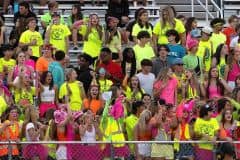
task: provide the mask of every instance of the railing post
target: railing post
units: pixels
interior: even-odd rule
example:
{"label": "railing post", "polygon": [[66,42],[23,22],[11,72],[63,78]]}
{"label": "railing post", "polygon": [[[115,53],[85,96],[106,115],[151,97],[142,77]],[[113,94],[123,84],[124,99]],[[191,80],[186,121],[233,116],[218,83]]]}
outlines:
{"label": "railing post", "polygon": [[207,13],[208,9],[208,0],[205,0],[205,5],[206,11],[207,9],[205,16],[206,14],[206,22],[208,22],[208,11]]}
{"label": "railing post", "polygon": [[194,0],[191,0],[191,5],[192,11],[191,15],[192,13],[192,17],[194,17]]}
{"label": "railing post", "polygon": [[115,156],[114,149],[112,141],[111,140],[110,147],[110,159],[113,160],[115,159]]}
{"label": "railing post", "polygon": [[8,160],[12,160],[12,150],[11,141],[7,141],[9,142],[8,145]]}

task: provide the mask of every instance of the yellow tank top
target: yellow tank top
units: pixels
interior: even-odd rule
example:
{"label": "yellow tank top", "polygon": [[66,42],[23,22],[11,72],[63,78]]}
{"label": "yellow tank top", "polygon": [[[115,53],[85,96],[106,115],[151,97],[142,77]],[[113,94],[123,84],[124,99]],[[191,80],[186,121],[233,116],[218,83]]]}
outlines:
{"label": "yellow tank top", "polygon": [[220,62],[217,66],[217,67],[219,71],[219,77],[222,77],[220,78],[224,77],[225,68],[226,64],[226,62],[225,58],[221,57],[220,58]]}

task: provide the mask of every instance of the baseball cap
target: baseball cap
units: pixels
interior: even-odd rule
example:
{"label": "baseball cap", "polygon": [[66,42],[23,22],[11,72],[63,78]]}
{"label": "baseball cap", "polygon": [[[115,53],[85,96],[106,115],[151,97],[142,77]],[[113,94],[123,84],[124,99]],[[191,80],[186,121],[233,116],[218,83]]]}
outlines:
{"label": "baseball cap", "polygon": [[211,34],[212,32],[212,28],[211,28],[207,26],[206,26],[202,28],[202,32],[206,33],[207,34]]}
{"label": "baseball cap", "polygon": [[183,64],[183,62],[181,58],[177,58],[173,60],[172,65],[176,65]]}

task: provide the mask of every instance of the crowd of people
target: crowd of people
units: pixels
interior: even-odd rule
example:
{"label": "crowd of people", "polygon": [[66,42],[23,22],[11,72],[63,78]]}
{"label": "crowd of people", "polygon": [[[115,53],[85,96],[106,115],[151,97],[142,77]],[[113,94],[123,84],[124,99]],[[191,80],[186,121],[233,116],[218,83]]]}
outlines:
{"label": "crowd of people", "polygon": [[[212,160],[216,156],[213,150],[217,147],[217,158],[225,160],[240,159],[240,144],[231,143],[240,139],[240,118],[239,114],[240,106],[240,28],[239,17],[232,15],[225,26],[225,20],[218,18],[213,19],[210,23],[199,30],[196,17],[185,17],[177,14],[173,6],[167,6],[161,10],[160,17],[153,26],[149,20],[148,10],[141,8],[137,9],[133,20],[128,19],[129,9],[124,0],[112,0],[105,20],[106,24],[102,25],[97,13],[83,16],[80,5],[73,5],[71,14],[66,21],[58,11],[58,4],[55,0],[48,3],[49,11],[40,17],[43,34],[39,31],[38,20],[26,2],[19,3],[19,11],[14,14],[14,20],[15,26],[11,32],[10,37],[6,37],[3,18],[0,22],[0,40],[1,48],[0,69],[0,142],[30,142],[26,145],[6,144],[0,144],[0,160],[9,160],[9,155],[15,160],[22,158],[29,160],[33,159],[48,160],[79,159],[84,160],[89,159],[94,160],[108,159],[114,152],[114,158],[145,160],[185,159],[192,160]],[[68,52],[71,47],[76,51],[80,50],[79,41],[83,41],[83,47],[78,56],[78,65],[74,68],[68,63],[71,56]],[[82,141],[84,144],[50,144],[52,141]],[[175,141],[175,143],[146,143],[142,141]],[[31,144],[32,141],[49,141],[49,144]],[[141,143],[130,144],[126,141],[141,141]],[[107,144],[93,144],[98,141],[103,141]],[[207,143],[192,143],[192,141],[203,141]],[[181,143],[181,141],[191,141],[191,143]],[[218,145],[217,141],[227,141]],[[108,142],[114,142],[111,146]]]}

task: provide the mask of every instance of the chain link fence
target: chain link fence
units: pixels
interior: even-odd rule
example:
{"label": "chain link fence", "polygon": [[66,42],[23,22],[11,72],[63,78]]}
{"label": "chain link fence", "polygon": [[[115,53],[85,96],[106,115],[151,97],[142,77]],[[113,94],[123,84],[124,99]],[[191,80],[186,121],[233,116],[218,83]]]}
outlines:
{"label": "chain link fence", "polygon": [[[222,159],[226,156],[231,156],[235,159],[239,159],[240,145],[240,141],[231,142],[219,141],[215,142],[191,141],[134,141],[116,142],[106,142],[98,141],[93,143],[87,142],[89,143],[78,141],[50,141],[28,142],[15,142],[11,141],[7,142],[0,141],[0,160],[113,160],[117,159],[136,160],[147,158],[148,159],[155,159],[162,158],[176,160],[215,160]],[[7,154],[3,156],[4,147],[8,148],[7,149]],[[16,152],[17,149],[20,152]]]}

